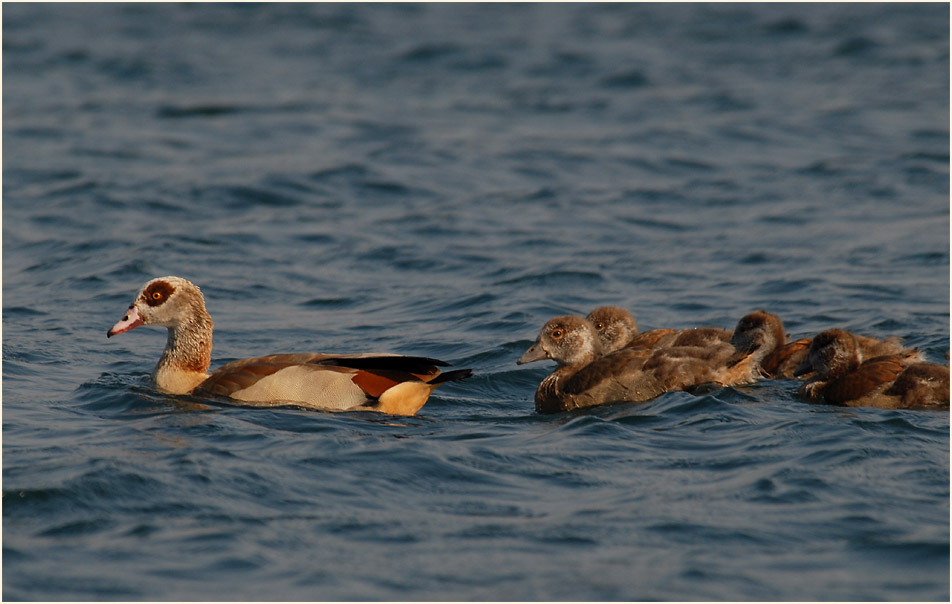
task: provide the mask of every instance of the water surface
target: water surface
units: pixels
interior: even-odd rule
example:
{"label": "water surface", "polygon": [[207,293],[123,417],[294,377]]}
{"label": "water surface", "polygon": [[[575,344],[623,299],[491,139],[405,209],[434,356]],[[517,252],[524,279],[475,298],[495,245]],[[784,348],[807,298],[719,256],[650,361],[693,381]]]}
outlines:
{"label": "water surface", "polygon": [[[795,338],[838,326],[876,337],[900,336],[934,362],[946,362],[949,340],[949,6],[940,4],[668,5],[6,4],[3,13],[3,598],[10,600],[308,599],[313,600],[949,600],[949,414],[810,406],[796,399],[796,381],[778,381],[552,416],[534,414],[532,392],[552,366],[514,364],[548,318],[611,303],[632,309],[642,327],[731,326],[758,307],[777,313]],[[212,364],[273,352],[395,352],[436,356],[477,372],[469,381],[444,385],[415,418],[237,407],[157,393],[146,380],[166,339],[161,330],[144,328],[107,341],[104,335],[146,280],[172,273],[201,285],[217,327]]]}

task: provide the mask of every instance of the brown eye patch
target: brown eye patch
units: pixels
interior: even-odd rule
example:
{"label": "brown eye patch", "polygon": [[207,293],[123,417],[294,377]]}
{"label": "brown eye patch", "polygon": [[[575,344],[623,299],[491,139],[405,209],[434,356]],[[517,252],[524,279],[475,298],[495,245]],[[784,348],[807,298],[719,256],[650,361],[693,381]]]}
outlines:
{"label": "brown eye patch", "polygon": [[148,286],[142,295],[143,301],[150,306],[157,306],[165,302],[174,291],[174,287],[166,281],[158,281]]}

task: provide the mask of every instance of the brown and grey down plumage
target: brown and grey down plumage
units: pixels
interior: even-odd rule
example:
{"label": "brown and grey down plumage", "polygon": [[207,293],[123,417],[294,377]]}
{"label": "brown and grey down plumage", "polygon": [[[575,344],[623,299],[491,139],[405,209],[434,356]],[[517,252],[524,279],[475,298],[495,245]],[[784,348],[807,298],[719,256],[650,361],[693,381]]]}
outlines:
{"label": "brown and grey down plumage", "polygon": [[625,348],[659,348],[675,346],[706,347],[729,342],[732,331],[714,327],[703,327],[679,330],[669,329],[655,329],[640,333],[633,315],[625,309],[614,306],[603,306],[593,310],[586,318],[594,327],[598,335],[603,355]]}
{"label": "brown and grey down plumage", "polygon": [[883,408],[901,408],[918,407],[949,408],[949,367],[918,361],[918,354],[890,354],[864,359],[861,346],[854,335],[842,329],[830,329],[814,337],[806,357],[795,372],[800,375],[812,372],[813,377],[801,386],[799,394],[810,401],[845,406],[869,406]]}
{"label": "brown and grey down plumage", "polygon": [[517,362],[522,364],[549,358],[557,363],[557,369],[542,381],[535,394],[535,409],[541,413],[551,413],[623,401],[638,402],[650,400],[665,391],[654,375],[641,371],[646,357],[642,351],[627,349],[605,355],[601,353],[599,339],[592,325],[582,317],[563,316],[550,319],[541,330],[536,341]]}

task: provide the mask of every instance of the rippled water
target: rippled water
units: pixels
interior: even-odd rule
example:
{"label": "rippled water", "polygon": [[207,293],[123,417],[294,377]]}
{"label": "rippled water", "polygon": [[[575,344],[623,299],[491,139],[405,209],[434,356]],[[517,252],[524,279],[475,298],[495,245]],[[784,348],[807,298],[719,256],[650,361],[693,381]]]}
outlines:
{"label": "rippled water", "polygon": [[[757,307],[779,313],[793,337],[838,325],[872,336],[900,336],[939,363],[949,351],[949,6],[941,4],[667,5],[318,5],[4,4],[3,20],[3,599],[747,600],[752,599],[949,600],[949,414],[806,406],[789,380],[544,417],[533,412],[532,393],[551,366],[514,364],[547,318],[611,303],[633,309],[642,328],[732,324]],[[202,285],[217,327],[213,364],[265,353],[388,351],[436,356],[475,370],[473,379],[444,385],[415,418],[227,406],[156,393],[146,381],[165,341],[161,330],[144,328],[108,341],[104,336],[145,280],[170,273]]]}

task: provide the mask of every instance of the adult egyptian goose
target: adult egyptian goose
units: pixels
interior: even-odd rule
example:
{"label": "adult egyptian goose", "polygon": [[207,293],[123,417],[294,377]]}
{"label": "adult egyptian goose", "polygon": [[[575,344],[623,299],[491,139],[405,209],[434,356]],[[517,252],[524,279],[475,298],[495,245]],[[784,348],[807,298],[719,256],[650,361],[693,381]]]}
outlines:
{"label": "adult egyptian goose", "polygon": [[547,359],[557,362],[557,369],[542,381],[535,394],[535,409],[541,413],[553,413],[621,401],[638,402],[650,400],[666,390],[652,374],[641,370],[648,353],[642,350],[626,349],[602,355],[598,335],[590,322],[578,316],[561,316],[549,320],[540,331],[536,341],[516,363],[521,364]]}
{"label": "adult egyptian goose", "polygon": [[918,407],[949,408],[949,368],[941,365],[920,362],[918,354],[889,354],[864,360],[861,347],[854,335],[842,329],[830,329],[813,338],[806,358],[794,373],[801,375],[812,372],[814,376],[800,387],[799,394],[810,401],[847,406],[869,406],[883,408],[903,408]]}
{"label": "adult egyptian goose", "polygon": [[414,415],[424,405],[432,391],[441,383],[463,379],[472,374],[470,368],[442,373],[438,367],[449,365],[436,359],[388,354],[280,354],[234,361],[209,374],[213,325],[200,289],[186,279],[170,276],[151,280],[142,287],[124,317],[107,332],[107,337],[127,332],[141,325],[168,327],[168,340],[164,351],[151,377],[159,390],[172,394],[213,395],[247,402],[289,404],[330,411],[368,410],[397,415]]}

